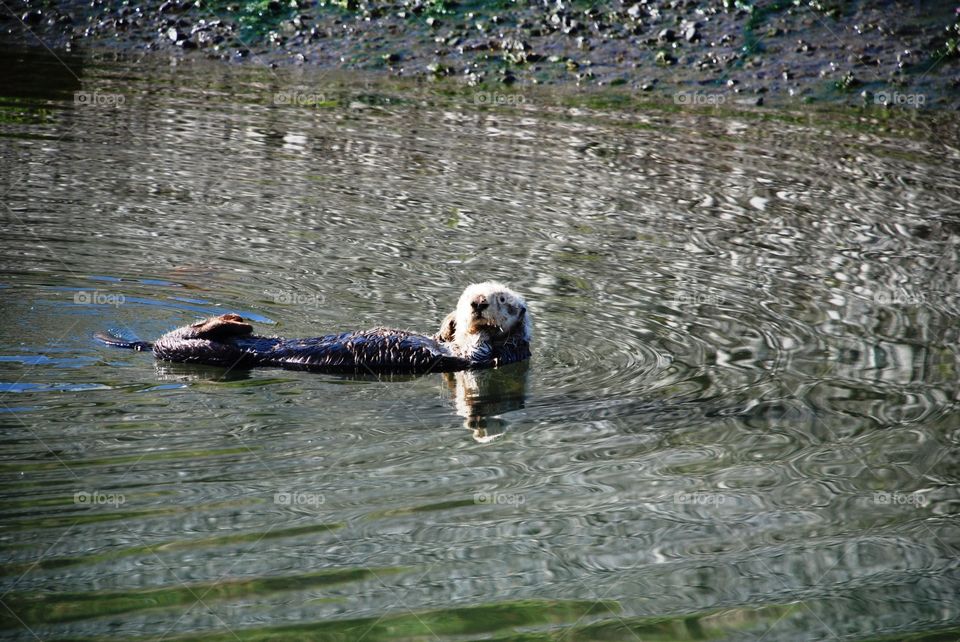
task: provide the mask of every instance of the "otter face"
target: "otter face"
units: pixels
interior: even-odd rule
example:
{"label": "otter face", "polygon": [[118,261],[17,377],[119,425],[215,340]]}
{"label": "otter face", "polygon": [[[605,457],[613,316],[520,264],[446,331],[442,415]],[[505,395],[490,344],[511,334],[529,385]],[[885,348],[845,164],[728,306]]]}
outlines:
{"label": "otter face", "polygon": [[525,300],[518,294],[506,286],[497,282],[489,281],[468,286],[461,295],[452,319],[454,342],[464,348],[474,345],[485,337],[490,340],[499,341],[514,337],[529,342],[532,336],[532,324]]}

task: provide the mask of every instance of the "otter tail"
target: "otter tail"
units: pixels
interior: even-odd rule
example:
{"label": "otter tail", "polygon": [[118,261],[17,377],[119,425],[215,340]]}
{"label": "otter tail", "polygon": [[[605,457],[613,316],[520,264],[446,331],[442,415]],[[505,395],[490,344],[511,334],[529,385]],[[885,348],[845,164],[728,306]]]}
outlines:
{"label": "otter tail", "polygon": [[107,345],[120,348],[132,349],[138,351],[151,351],[153,348],[153,344],[149,342],[139,341],[131,341],[107,332],[98,332],[93,335],[95,339]]}

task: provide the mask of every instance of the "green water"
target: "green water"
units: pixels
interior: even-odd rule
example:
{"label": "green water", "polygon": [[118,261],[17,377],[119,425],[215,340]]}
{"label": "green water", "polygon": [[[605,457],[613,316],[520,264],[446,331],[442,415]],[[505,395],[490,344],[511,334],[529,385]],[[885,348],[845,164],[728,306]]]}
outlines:
{"label": "green water", "polygon": [[[675,109],[639,104],[631,97],[496,90],[525,98],[499,107],[467,90],[388,83],[367,77],[217,64],[68,58],[62,66],[45,52],[7,52],[0,76],[0,439],[0,634],[4,639],[661,640],[955,639],[959,635],[957,339],[960,177],[956,119]],[[433,333],[467,283],[496,278],[526,294],[536,327],[532,362],[485,373],[375,379],[176,365],[94,343],[93,332],[109,329],[146,340],[203,316],[238,311],[265,333],[308,336],[384,324]]]}

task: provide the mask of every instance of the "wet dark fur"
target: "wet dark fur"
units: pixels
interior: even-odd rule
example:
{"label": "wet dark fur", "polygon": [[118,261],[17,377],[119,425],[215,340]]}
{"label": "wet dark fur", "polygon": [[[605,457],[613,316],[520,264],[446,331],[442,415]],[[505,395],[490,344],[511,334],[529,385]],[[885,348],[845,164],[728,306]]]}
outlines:
{"label": "wet dark fur", "polygon": [[158,359],[175,362],[209,364],[231,368],[247,368],[263,366],[331,373],[354,374],[416,374],[489,368],[526,359],[530,357],[529,344],[517,336],[487,341],[490,349],[474,360],[449,355],[445,348],[450,336],[445,323],[439,335],[430,336],[399,330],[382,328],[301,339],[290,339],[252,335],[252,327],[236,314],[229,314],[179,328],[164,335],[153,344],[145,342],[129,342],[110,334],[100,333],[95,338],[109,345],[140,350],[151,349]]}

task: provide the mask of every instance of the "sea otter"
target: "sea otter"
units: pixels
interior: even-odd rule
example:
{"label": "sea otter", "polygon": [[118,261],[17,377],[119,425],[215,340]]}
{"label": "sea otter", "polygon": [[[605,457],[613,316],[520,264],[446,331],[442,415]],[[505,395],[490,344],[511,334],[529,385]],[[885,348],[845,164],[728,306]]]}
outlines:
{"label": "sea otter", "polygon": [[380,328],[302,339],[290,339],[254,335],[252,326],[237,314],[225,314],[170,331],[153,343],[128,341],[108,333],[98,333],[95,338],[109,345],[140,350],[152,350],[157,359],[175,362],[207,364],[235,368],[266,366],[297,370],[344,374],[417,374],[491,368],[529,358],[532,333],[531,317],[524,298],[503,284],[490,281],[468,286],[459,298],[456,309],[445,318],[438,333],[432,336],[396,329]]}

